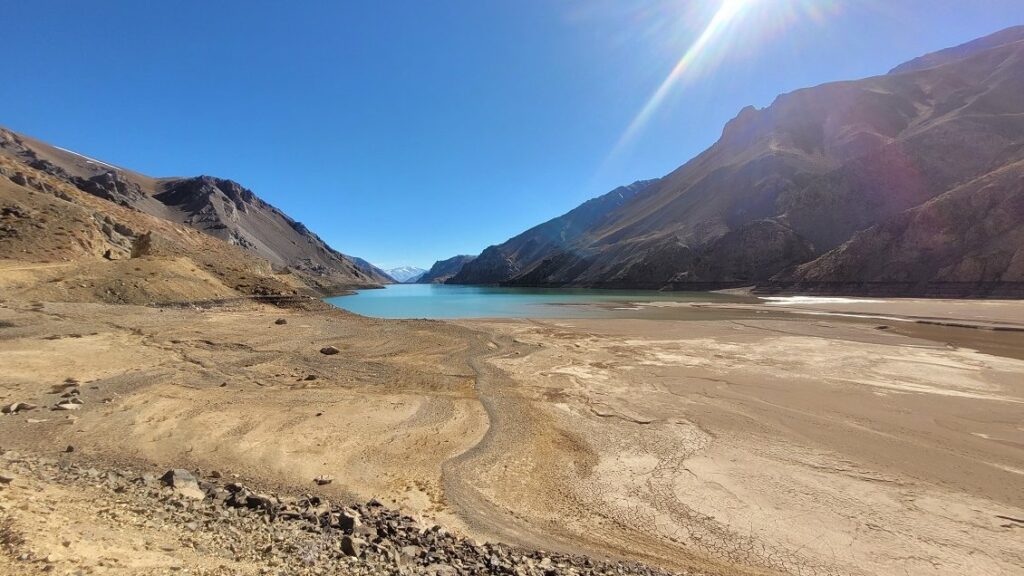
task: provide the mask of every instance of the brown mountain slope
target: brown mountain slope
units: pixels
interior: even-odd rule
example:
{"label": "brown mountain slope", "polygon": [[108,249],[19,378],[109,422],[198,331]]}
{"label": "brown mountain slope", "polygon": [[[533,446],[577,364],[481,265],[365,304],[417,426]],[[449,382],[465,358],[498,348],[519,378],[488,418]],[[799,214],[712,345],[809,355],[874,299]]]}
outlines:
{"label": "brown mountain slope", "polygon": [[[99,163],[0,129],[0,291],[4,296],[43,300],[124,303],[172,303],[257,295],[317,294],[370,284],[365,275],[348,274],[344,269],[311,270],[276,266],[258,253],[171,218],[173,209],[144,192],[160,185],[157,181],[120,169],[108,169],[86,179]],[[101,194],[90,186],[99,182]],[[156,216],[140,205],[163,215]]]}
{"label": "brown mountain slope", "polygon": [[208,176],[155,179],[59,148],[0,128],[0,154],[59,179],[97,197],[166,220],[185,225],[240,247],[266,260],[278,270],[288,268],[317,288],[328,291],[341,287],[387,283],[390,279],[372,266],[362,265],[334,250],[308,229],[236,182]]}
{"label": "brown mountain slope", "polygon": [[1024,158],[1024,43],[1012,29],[984,39],[950,57],[931,58],[935,65],[856,81],[832,83],[783,95],[765,109],[746,108],[724,127],[722,137],[711,148],[603,216],[594,226],[507,270],[482,256],[516,254],[519,238],[486,250],[477,261],[465,267],[456,281],[534,285],[570,285],[692,288],[767,283],[771,277],[840,246],[852,236],[965,183]]}
{"label": "brown mountain slope", "polygon": [[0,156],[0,292],[6,297],[52,301],[127,303],[163,303],[206,300],[254,295],[295,294],[310,291],[295,275],[274,273],[269,263],[221,240],[183,226],[90,195],[56,177]]}

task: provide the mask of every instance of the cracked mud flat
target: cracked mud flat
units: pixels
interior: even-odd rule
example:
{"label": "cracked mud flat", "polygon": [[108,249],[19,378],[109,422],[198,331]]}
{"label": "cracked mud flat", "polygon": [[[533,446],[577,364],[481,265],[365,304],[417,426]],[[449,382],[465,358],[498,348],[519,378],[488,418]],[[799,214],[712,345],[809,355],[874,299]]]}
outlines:
{"label": "cracked mud flat", "polygon": [[[1,446],[53,456],[73,444],[79,462],[215,469],[267,488],[316,491],[344,501],[374,498],[472,537],[549,550],[637,560],[672,569],[715,574],[1013,574],[1024,561],[1024,482],[1024,361],[1008,351],[1024,349],[1022,334],[896,323],[881,331],[877,320],[740,311],[703,320],[380,321],[331,310],[282,310],[249,304],[207,310],[76,304],[5,302],[0,311],[0,404],[27,401],[41,408],[0,418]],[[67,379],[78,381],[84,403],[74,412],[50,411]],[[58,498],[49,513],[55,526],[82,514],[80,501],[62,507]],[[328,487],[312,484],[319,474],[335,479]],[[122,568],[91,567],[97,572],[133,573]],[[318,352],[329,344],[342,352],[329,357]]]}

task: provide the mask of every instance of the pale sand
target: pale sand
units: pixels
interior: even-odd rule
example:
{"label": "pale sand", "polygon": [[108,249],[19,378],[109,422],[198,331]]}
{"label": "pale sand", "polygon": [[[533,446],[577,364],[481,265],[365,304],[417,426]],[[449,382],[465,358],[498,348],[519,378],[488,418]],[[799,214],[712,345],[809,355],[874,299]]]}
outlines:
{"label": "pale sand", "polygon": [[[254,306],[205,310],[6,302],[0,309],[0,403],[23,400],[52,405],[51,388],[69,377],[82,381],[87,404],[70,420],[62,413],[41,410],[0,418],[2,446],[54,453],[73,443],[76,458],[204,467],[275,487],[307,491],[318,474],[330,474],[336,482],[320,490],[339,497],[378,497],[477,537],[556,549],[635,558],[674,568],[696,568],[719,574],[1014,574],[1024,560],[1024,505],[1024,359],[1024,334],[898,322],[883,331],[874,320],[800,315],[737,304],[724,318],[711,320],[377,321],[337,312],[284,311]],[[890,315],[983,323],[1020,321],[1024,303],[889,301],[857,304]],[[799,304],[804,312],[862,312],[844,304]],[[318,354],[329,343],[343,350],[336,357]]]}

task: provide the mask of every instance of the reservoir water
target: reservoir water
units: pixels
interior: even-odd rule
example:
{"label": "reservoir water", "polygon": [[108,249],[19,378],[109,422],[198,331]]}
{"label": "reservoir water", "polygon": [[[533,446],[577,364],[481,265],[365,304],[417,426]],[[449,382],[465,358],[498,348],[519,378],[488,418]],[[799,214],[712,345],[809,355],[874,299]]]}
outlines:
{"label": "reservoir water", "polygon": [[507,288],[503,287],[463,286],[432,284],[398,284],[379,289],[361,290],[352,295],[329,298],[325,300],[338,307],[361,315],[382,318],[422,318],[443,319],[466,318],[571,318],[648,317],[653,310],[636,304],[654,302],[726,302],[749,301],[749,299],[708,292],[669,292],[624,290]]}

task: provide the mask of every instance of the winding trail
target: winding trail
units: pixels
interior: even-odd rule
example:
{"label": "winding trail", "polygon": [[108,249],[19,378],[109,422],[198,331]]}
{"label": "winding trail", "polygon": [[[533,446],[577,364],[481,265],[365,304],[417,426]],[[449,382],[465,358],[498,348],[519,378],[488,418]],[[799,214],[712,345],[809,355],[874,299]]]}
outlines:
{"label": "winding trail", "polygon": [[494,358],[504,357],[514,353],[516,347],[510,338],[478,333],[467,357],[467,362],[475,375],[475,386],[478,398],[488,417],[488,428],[479,442],[461,454],[446,461],[442,466],[442,485],[446,504],[474,531],[492,538],[525,546],[575,553],[580,552],[579,548],[531,525],[513,512],[499,507],[482,492],[474,481],[479,482],[481,473],[502,459],[502,454],[508,454],[507,445],[517,438],[527,442],[539,428],[535,416],[524,409],[526,400],[517,395],[514,382],[488,361]]}

